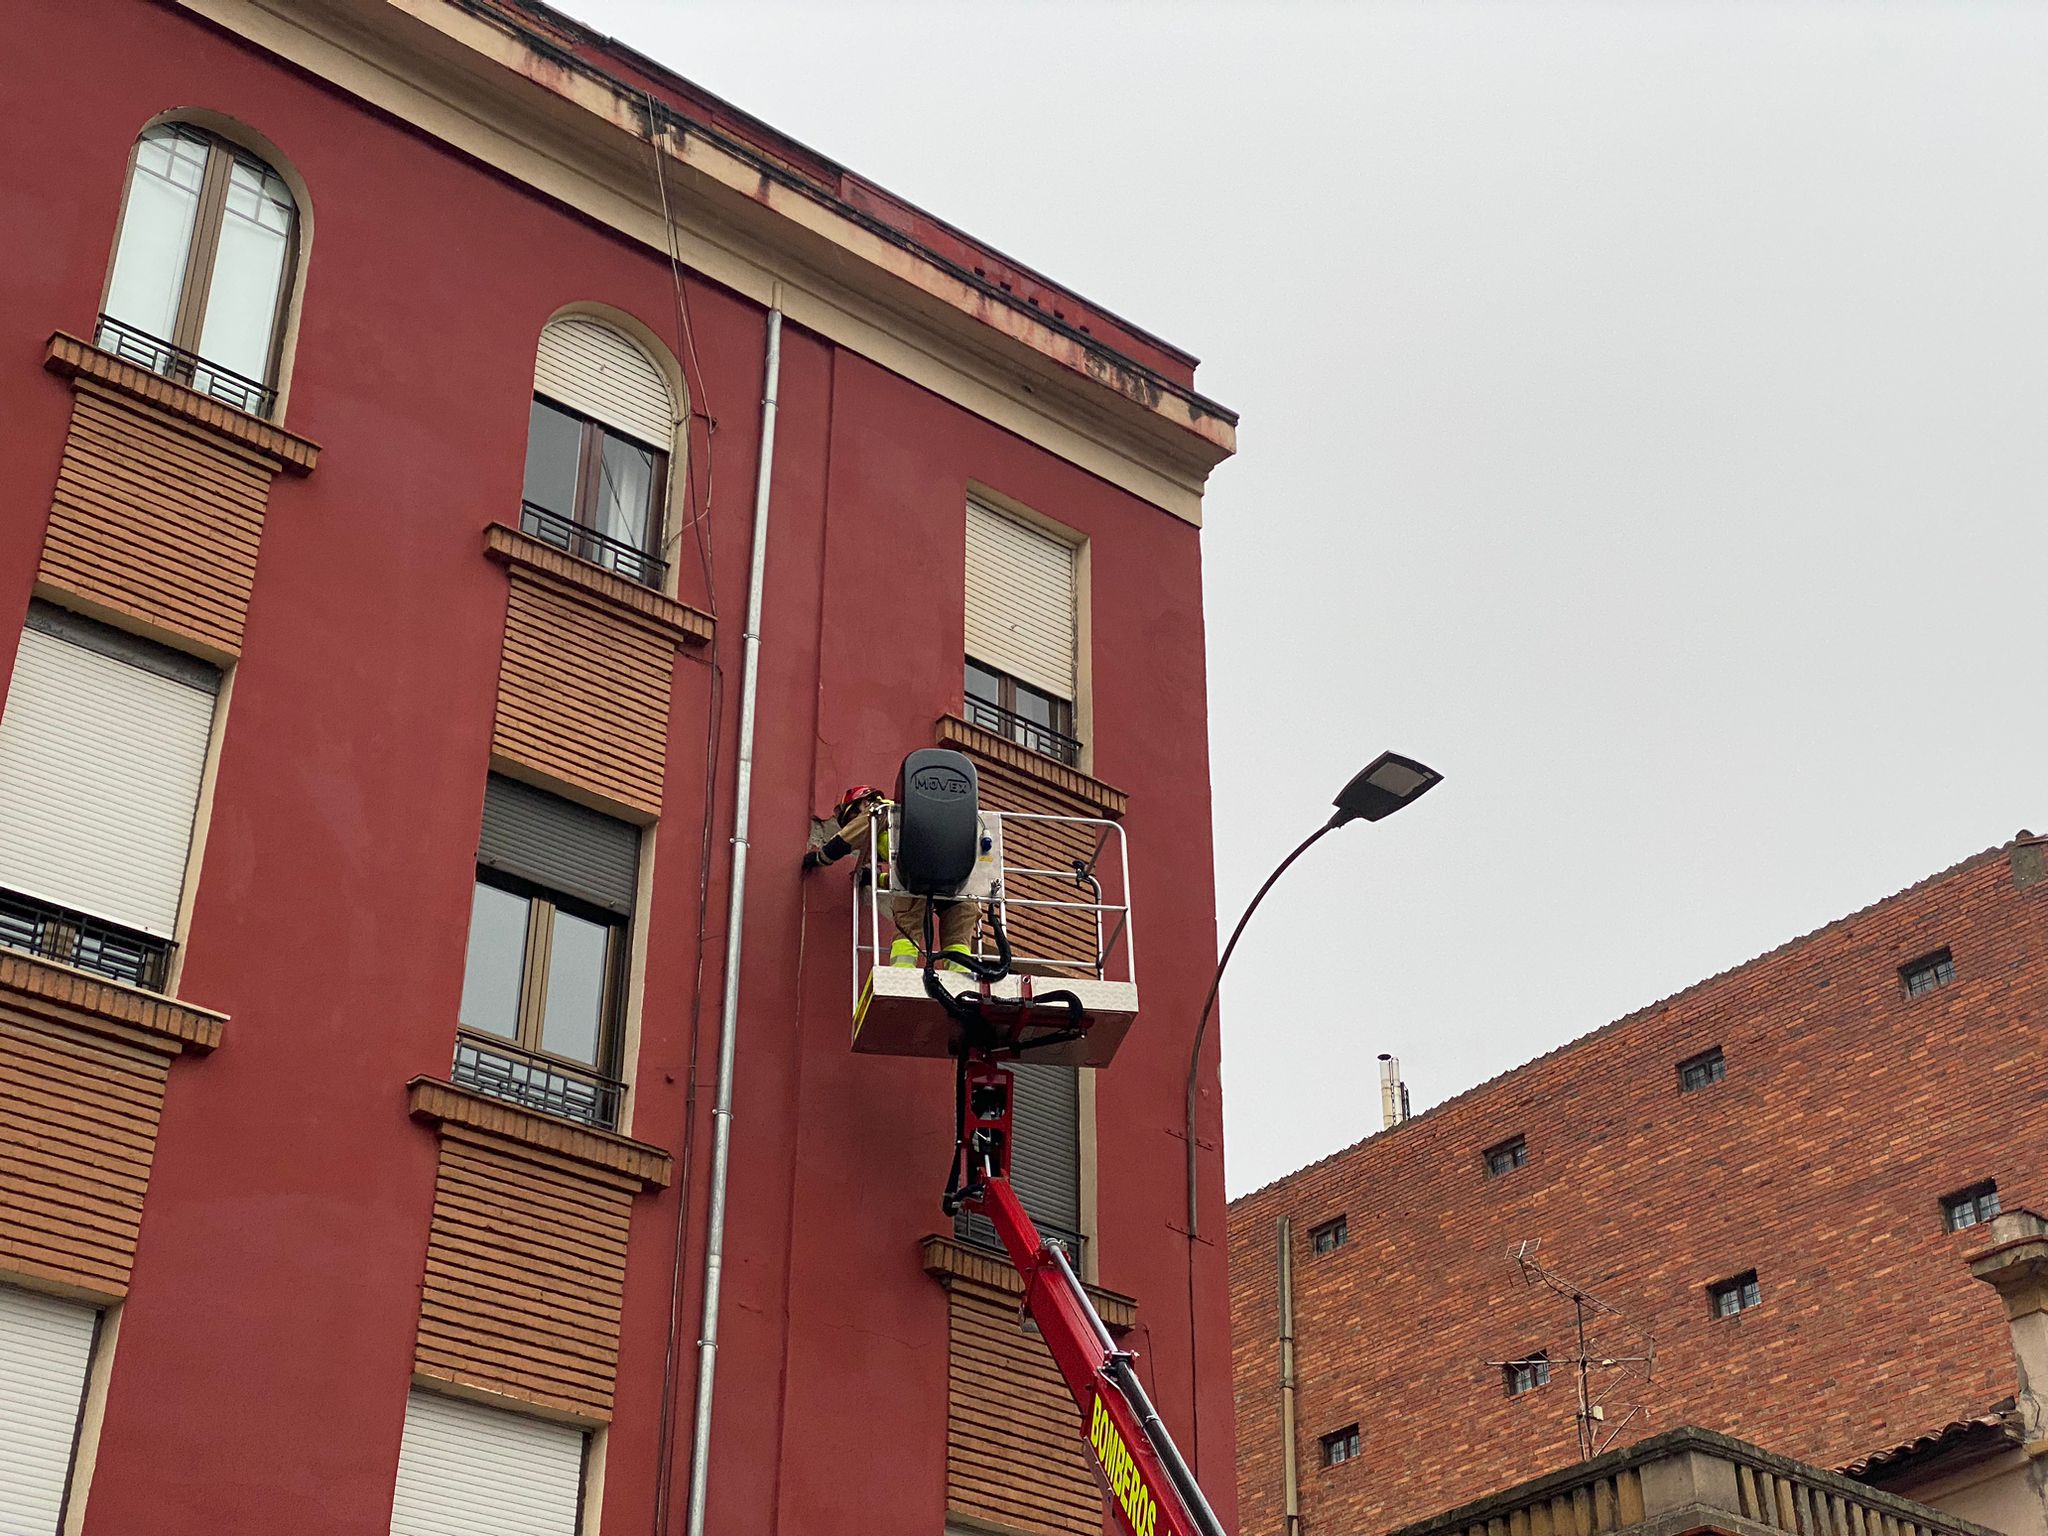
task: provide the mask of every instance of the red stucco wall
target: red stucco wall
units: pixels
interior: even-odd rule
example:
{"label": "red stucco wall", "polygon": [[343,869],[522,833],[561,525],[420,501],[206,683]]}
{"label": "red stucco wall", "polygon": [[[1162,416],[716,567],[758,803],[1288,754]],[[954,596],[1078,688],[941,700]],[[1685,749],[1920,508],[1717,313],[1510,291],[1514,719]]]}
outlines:
{"label": "red stucco wall", "polygon": [[[177,10],[145,0],[38,0],[12,16],[0,79],[11,143],[0,208],[0,670],[10,661],[31,585],[71,395],[39,362],[51,331],[89,332],[103,283],[130,142],[167,108],[207,107],[249,124],[280,148],[312,193],[312,247],[286,425],[323,446],[315,473],[276,482],[231,700],[181,992],[233,1017],[221,1050],[174,1066],[85,1522],[91,1536],[268,1530],[364,1536],[387,1528],[435,1169],[435,1134],[405,1116],[405,1081],[448,1070],[505,612],[504,574],[480,554],[480,529],[517,508],[535,337],[561,305],[599,300],[674,334],[668,265]],[[1146,1372],[1171,1423],[1191,1442],[1186,1245],[1180,1233],[1179,1080],[1214,949],[1198,536],[1193,528],[794,326],[786,332],[770,545],[713,1498],[714,1529],[938,1531],[943,1514],[944,1294],[918,1267],[951,1143],[946,1065],[853,1057],[847,1048],[846,885],[796,874],[810,816],[850,780],[881,780],[960,698],[964,491],[974,479],[1068,524],[1092,540],[1096,773],[1129,792],[1145,1016],[1100,1090],[1100,1279],[1139,1298]],[[712,534],[724,680],[708,949],[697,1011],[696,936],[710,664],[700,655],[677,660],[664,819],[657,836],[634,1134],[683,1155],[697,1053],[696,1165],[675,1188],[637,1202],[604,1502],[606,1530],[642,1529],[651,1508],[677,1200],[689,1194],[676,1477],[686,1466],[744,598],[766,319],[760,308],[692,277],[688,301],[706,382],[693,405],[717,418]],[[1222,1246],[1198,1249],[1202,1466],[1219,1505],[1231,1503],[1232,1438]],[[1212,1232],[1224,1222],[1212,1058],[1204,1157]],[[691,547],[684,548],[680,596],[712,606]]]}

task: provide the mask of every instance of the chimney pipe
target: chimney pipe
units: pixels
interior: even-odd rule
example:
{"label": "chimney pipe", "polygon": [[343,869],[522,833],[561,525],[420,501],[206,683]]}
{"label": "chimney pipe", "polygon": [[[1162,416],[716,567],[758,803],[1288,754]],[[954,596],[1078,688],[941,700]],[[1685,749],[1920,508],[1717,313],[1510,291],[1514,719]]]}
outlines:
{"label": "chimney pipe", "polygon": [[1408,1088],[1401,1079],[1399,1060],[1388,1053],[1379,1053],[1383,1128],[1391,1128],[1410,1117]]}

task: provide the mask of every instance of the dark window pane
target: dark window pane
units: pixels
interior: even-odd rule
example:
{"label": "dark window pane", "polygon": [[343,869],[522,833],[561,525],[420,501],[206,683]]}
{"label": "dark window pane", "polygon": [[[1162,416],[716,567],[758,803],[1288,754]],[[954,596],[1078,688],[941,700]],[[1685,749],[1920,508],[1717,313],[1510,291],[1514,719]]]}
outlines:
{"label": "dark window pane", "polygon": [[1001,676],[994,671],[982,666],[970,659],[965,663],[965,691],[968,697],[980,699],[992,705],[1001,705]]}
{"label": "dark window pane", "polygon": [[583,422],[537,397],[531,407],[523,499],[565,519],[573,519]]}
{"label": "dark window pane", "polygon": [[255,380],[267,379],[279,297],[286,279],[296,205],[282,179],[261,165],[239,158],[233,163],[201,333],[196,350],[206,359]]}
{"label": "dark window pane", "polygon": [[597,533],[644,551],[647,547],[657,456],[653,451],[607,432],[604,437],[596,506],[592,510],[592,525]]}
{"label": "dark window pane", "polygon": [[207,141],[174,125],[163,125],[146,131],[138,142],[126,206],[105,305],[106,313],[161,340],[173,337],[208,154]]}
{"label": "dark window pane", "polygon": [[475,888],[470,936],[459,1022],[466,1028],[508,1039],[517,1038],[520,995],[524,976],[529,905],[527,899],[479,881]]}
{"label": "dark window pane", "polygon": [[553,917],[541,1045],[549,1053],[582,1062],[596,1064],[605,996],[606,959],[611,931],[607,926],[558,910]]}
{"label": "dark window pane", "polygon": [[1015,687],[1016,699],[1015,713],[1023,720],[1049,728],[1057,728],[1056,702],[1050,695],[1019,682]]}

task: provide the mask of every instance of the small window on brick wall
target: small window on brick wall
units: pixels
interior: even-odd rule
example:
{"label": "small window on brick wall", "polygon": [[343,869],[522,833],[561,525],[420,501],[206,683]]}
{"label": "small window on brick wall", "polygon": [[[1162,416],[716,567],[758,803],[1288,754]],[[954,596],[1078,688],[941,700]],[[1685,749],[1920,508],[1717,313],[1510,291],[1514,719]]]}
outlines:
{"label": "small window on brick wall", "polygon": [[1332,1467],[1358,1459],[1361,1454],[1361,1440],[1359,1426],[1354,1424],[1320,1437],[1321,1462],[1325,1467]]}
{"label": "small window on brick wall", "polygon": [[1988,1222],[2000,1212],[2000,1199],[1995,1181],[1987,1180],[1943,1196],[1941,1202],[1945,1226],[1950,1231],[1959,1231]]}
{"label": "small window on brick wall", "polygon": [[1757,1273],[1753,1270],[1716,1283],[1708,1287],[1711,1315],[1717,1318],[1731,1317],[1760,1305],[1760,1290]]}
{"label": "small window on brick wall", "polygon": [[1916,998],[1945,986],[1954,981],[1955,973],[1951,951],[1945,947],[1902,966],[1899,973],[1906,997]]}
{"label": "small window on brick wall", "polygon": [[1522,1395],[1549,1383],[1551,1364],[1545,1352],[1538,1350],[1519,1360],[1508,1362],[1503,1366],[1504,1387],[1508,1396]]}
{"label": "small window on brick wall", "polygon": [[1722,1081],[1725,1076],[1725,1058],[1719,1046],[1680,1062],[1677,1070],[1681,1092],[1694,1092]]}
{"label": "small window on brick wall", "polygon": [[1499,1177],[1524,1166],[1527,1160],[1527,1149],[1525,1136],[1517,1136],[1487,1149],[1483,1156],[1488,1177]]}
{"label": "small window on brick wall", "polygon": [[1343,1245],[1348,1239],[1346,1217],[1340,1216],[1313,1228],[1310,1233],[1312,1252],[1317,1255],[1326,1254]]}

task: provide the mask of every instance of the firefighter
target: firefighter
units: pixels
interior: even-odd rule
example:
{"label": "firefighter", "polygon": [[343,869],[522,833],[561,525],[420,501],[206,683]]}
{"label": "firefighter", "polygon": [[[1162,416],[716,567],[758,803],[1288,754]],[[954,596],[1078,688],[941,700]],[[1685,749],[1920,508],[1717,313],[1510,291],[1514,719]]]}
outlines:
{"label": "firefighter", "polygon": [[[857,853],[885,871],[889,865],[888,826],[885,796],[872,785],[849,786],[835,808],[836,831],[819,847],[805,852],[802,868],[807,871],[836,862],[850,853]],[[944,970],[966,970],[964,962],[971,954],[979,919],[979,903],[973,899],[951,900],[938,897],[936,904]],[[926,918],[926,898],[908,893],[889,897],[896,936],[891,940],[889,965],[906,967],[919,965]]]}

